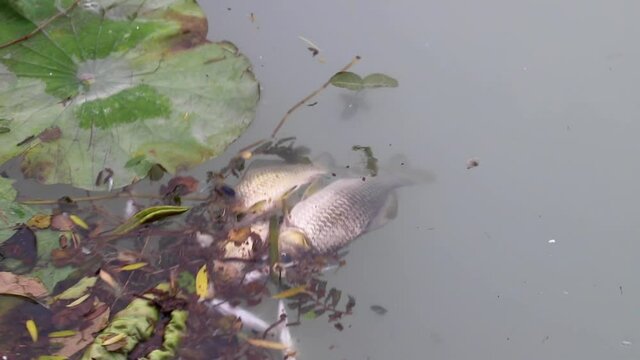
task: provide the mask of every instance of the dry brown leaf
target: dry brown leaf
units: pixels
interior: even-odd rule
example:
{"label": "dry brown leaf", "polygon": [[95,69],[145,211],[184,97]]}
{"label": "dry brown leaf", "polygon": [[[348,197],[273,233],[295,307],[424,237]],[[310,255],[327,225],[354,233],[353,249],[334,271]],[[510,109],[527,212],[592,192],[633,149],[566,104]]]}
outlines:
{"label": "dry brown leaf", "polygon": [[117,292],[119,292],[121,288],[120,287],[119,283],[115,280],[113,276],[102,269],[100,269],[99,276],[99,277]]}
{"label": "dry brown leaf", "polygon": [[110,312],[107,305],[101,302],[97,302],[92,313],[96,312],[98,308],[102,311],[99,315],[92,318],[86,316],[86,320],[91,321],[88,326],[78,332],[74,336],[56,339],[50,339],[63,346],[54,354],[61,356],[70,357],[78,352],[82,350],[94,340],[94,334],[105,328],[108,324]]}
{"label": "dry brown leaf", "polygon": [[42,283],[38,279],[14,274],[9,272],[0,272],[0,294],[7,294],[26,297],[38,301],[40,301],[48,296],[48,291]]}

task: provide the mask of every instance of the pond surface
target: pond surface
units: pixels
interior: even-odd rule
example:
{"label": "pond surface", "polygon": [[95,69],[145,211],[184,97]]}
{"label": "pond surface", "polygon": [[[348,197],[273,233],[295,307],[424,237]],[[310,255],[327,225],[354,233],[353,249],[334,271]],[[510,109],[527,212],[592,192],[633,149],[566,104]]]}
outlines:
{"label": "pond surface", "polygon": [[[328,151],[340,166],[364,167],[361,153],[352,151],[354,145],[370,146],[382,166],[400,153],[411,167],[435,174],[433,181],[399,190],[399,216],[382,228],[361,237],[348,247],[346,266],[324,274],[323,280],[357,299],[353,313],[340,321],[344,328],[339,330],[323,316],[290,328],[300,359],[636,359],[640,354],[640,280],[640,230],[635,195],[639,170],[637,163],[640,108],[635,94],[640,93],[639,4],[623,1],[522,1],[515,3],[492,0],[481,3],[470,1],[272,1],[201,1],[209,20],[209,40],[231,40],[251,61],[262,91],[256,119],[246,132],[221,156],[187,173],[204,183],[208,171],[222,168],[243,147],[268,136],[290,107],[320,86],[357,55],[363,58],[350,70],[359,74],[385,73],[399,80],[399,88],[367,90],[357,93],[331,86],[291,115],[278,136],[296,136],[296,143],[311,148],[313,156]],[[63,186],[42,187],[29,180],[15,185],[28,198],[55,198],[62,195],[87,195]],[[267,298],[252,311],[270,321],[275,319],[276,302]],[[107,208],[121,214],[124,200],[105,203]],[[139,192],[157,192],[158,184],[139,186]],[[4,167],[11,176],[19,173],[19,164]],[[305,38],[317,46],[319,53],[314,57]],[[29,304],[36,317],[41,308]]]}

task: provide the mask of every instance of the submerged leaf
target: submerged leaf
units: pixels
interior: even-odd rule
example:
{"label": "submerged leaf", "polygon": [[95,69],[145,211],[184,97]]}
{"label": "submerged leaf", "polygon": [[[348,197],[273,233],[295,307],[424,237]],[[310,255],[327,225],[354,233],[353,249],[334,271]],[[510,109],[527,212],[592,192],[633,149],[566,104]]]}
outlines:
{"label": "submerged leaf", "polygon": [[48,336],[50,338],[61,338],[70,337],[75,335],[79,332],[75,330],[60,330],[62,331],[57,331],[49,333]]}
{"label": "submerged leaf", "polygon": [[44,229],[48,228],[51,224],[51,215],[37,214],[36,214],[27,221],[26,225],[30,227],[40,229]]}
{"label": "submerged leaf", "polygon": [[55,339],[55,344],[63,346],[54,353],[58,356],[70,357],[83,349],[94,340],[94,334],[106,327],[109,319],[110,311],[106,304],[98,301],[94,306],[93,310],[88,314],[84,316],[88,322],[80,331],[75,333],[73,336]]}
{"label": "submerged leaf", "polygon": [[139,263],[134,263],[123,266],[118,270],[122,271],[132,271],[137,270],[149,264],[145,262],[137,262]]}
{"label": "submerged leaf", "polygon": [[85,294],[67,305],[65,306],[69,308],[74,307],[79,305],[89,298],[90,296],[90,294]]}
{"label": "submerged leaf", "polygon": [[358,91],[362,90],[364,88],[363,83],[363,79],[358,75],[352,72],[338,72],[330,78],[330,83],[334,86],[344,88],[351,90]]}
{"label": "submerged leaf", "polygon": [[373,177],[377,176],[378,172],[378,160],[373,154],[373,152],[370,146],[366,146],[354,145],[352,148],[353,151],[360,151],[364,154],[366,161],[366,167],[367,169]]}
{"label": "submerged leaf", "polygon": [[[83,1],[77,6],[78,1],[43,0],[39,1],[13,0],[0,3],[0,44],[15,43],[0,50],[0,118],[8,120],[1,124],[0,164],[26,151],[20,167],[25,175],[46,183],[69,183],[85,189],[104,188],[94,182],[102,164],[112,169],[114,187],[122,187],[146,175],[155,163],[172,173],[196,165],[218,155],[245,130],[254,117],[259,91],[250,62],[229,42],[210,43],[207,39],[207,21],[202,10],[195,1],[176,0]],[[35,31],[37,26],[51,18],[44,31]],[[136,165],[126,166],[129,160],[140,157]],[[59,130],[40,136],[53,125]],[[52,18],[67,8],[72,8],[66,15]]]}
{"label": "submerged leaf", "polygon": [[69,288],[53,298],[56,300],[74,300],[79,298],[83,296],[90,288],[94,286],[98,278],[94,276],[92,277],[84,277],[78,281],[75,285]]}
{"label": "submerged leaf", "polygon": [[397,80],[385,74],[378,73],[374,73],[366,76],[363,80],[363,86],[366,88],[391,87],[396,87],[399,85]]}
{"label": "submerged leaf", "polygon": [[164,333],[162,347],[151,352],[146,358],[149,360],[162,360],[175,358],[175,355],[179,345],[186,332],[186,325],[188,314],[188,312],[184,310],[175,310],[171,312],[171,318],[164,330]]}
{"label": "submerged leaf", "polygon": [[0,272],[0,294],[6,294],[26,297],[38,301],[40,301],[48,295],[48,291],[38,279],[18,275],[8,272]]}

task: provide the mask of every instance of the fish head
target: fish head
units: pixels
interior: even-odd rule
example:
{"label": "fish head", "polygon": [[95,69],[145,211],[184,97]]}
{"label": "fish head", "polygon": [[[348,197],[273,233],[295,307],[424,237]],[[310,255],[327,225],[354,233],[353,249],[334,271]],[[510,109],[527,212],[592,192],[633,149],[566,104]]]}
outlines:
{"label": "fish head", "polygon": [[289,228],[281,231],[278,238],[281,261],[285,263],[289,262],[311,251],[311,247],[307,237],[302,231],[294,228]]}

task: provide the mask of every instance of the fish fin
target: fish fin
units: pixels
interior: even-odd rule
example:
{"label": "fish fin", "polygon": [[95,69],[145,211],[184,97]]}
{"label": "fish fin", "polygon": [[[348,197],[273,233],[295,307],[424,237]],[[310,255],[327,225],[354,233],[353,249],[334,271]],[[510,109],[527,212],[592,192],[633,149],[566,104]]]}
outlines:
{"label": "fish fin", "polygon": [[288,190],[281,196],[281,200],[286,200],[294,193],[295,193],[298,188],[298,185],[296,185],[294,186]]}
{"label": "fish fin", "polygon": [[380,228],[391,220],[396,218],[398,214],[398,199],[396,191],[391,191],[388,196],[384,204],[376,216],[369,223],[365,231],[366,232],[372,231]]}
{"label": "fish fin", "polygon": [[323,182],[321,178],[319,178],[315,180],[308,186],[307,187],[302,195],[302,199],[300,200],[304,200],[306,199],[315,193],[322,188]]}
{"label": "fish fin", "polygon": [[267,204],[267,200],[260,200],[249,207],[245,212],[245,213],[250,214],[256,214],[262,212],[265,208]]}
{"label": "fish fin", "polygon": [[317,166],[328,171],[332,169],[336,168],[336,163],[334,158],[331,154],[327,152],[323,152],[318,155],[311,160],[313,165]]}

